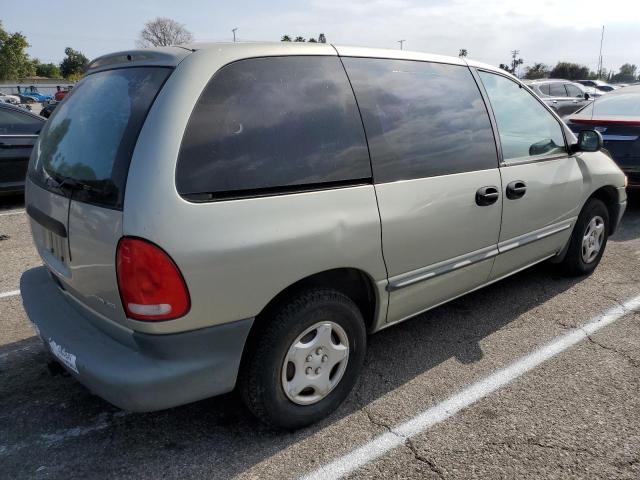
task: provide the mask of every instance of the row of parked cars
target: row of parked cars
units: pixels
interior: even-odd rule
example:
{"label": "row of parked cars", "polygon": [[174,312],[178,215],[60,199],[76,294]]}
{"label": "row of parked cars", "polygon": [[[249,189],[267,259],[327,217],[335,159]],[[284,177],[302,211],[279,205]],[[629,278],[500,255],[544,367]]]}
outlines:
{"label": "row of parked cars", "polygon": [[524,81],[548,106],[561,116],[563,116],[573,113],[595,99],[605,94],[621,88],[621,86],[609,84],[600,80],[584,80],[572,81],[561,79],[544,79]]}
{"label": "row of parked cars", "polygon": [[38,103],[42,105],[42,109],[40,111],[40,115],[46,118],[49,117],[57,105],[70,91],[71,87],[65,88],[57,87],[57,91],[53,96],[39,92],[36,87],[32,86],[24,90],[18,94],[9,94],[0,92],[0,103],[5,103],[18,106],[28,110],[32,110],[32,105]]}

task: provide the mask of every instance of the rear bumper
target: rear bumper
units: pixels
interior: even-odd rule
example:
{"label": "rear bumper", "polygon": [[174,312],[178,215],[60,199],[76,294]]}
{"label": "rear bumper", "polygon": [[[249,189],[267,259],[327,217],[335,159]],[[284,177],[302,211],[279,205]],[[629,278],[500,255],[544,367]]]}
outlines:
{"label": "rear bumper", "polygon": [[131,411],[151,411],[173,407],[230,391],[234,388],[245,342],[254,319],[249,319],[179,334],[153,335],[126,330],[127,338],[117,340],[93,324],[82,312],[80,307],[56,286],[45,267],[39,267],[23,273],[20,288],[26,313],[37,329],[46,346],[74,377],[94,393],[120,408]]}

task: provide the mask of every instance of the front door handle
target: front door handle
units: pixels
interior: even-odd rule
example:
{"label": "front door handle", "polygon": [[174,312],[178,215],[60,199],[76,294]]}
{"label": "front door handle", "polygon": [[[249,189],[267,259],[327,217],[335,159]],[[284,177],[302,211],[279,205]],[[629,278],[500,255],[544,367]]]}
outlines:
{"label": "front door handle", "polygon": [[525,195],[526,191],[526,186],[525,182],[520,180],[515,180],[517,181],[510,182],[507,186],[506,190],[506,194],[507,198],[512,200],[521,198]]}
{"label": "front door handle", "polygon": [[499,191],[497,187],[493,186],[485,186],[477,190],[475,199],[477,205],[482,206],[487,206],[492,204],[496,202],[499,197]]}

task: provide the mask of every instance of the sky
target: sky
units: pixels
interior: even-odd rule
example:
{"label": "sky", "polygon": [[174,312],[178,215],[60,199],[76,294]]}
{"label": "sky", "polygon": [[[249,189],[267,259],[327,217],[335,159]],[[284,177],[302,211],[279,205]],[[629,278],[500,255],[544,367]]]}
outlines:
{"label": "sky", "polygon": [[399,49],[398,40],[405,40],[404,49],[456,56],[461,48],[467,48],[470,58],[496,65],[509,62],[511,50],[518,49],[525,66],[539,61],[553,66],[558,61],[578,62],[597,70],[601,29],[605,26],[603,68],[617,70],[622,63],[640,64],[640,0],[522,0],[314,0],[304,1],[270,0],[266,1],[146,0],[30,0],[28,10],[3,0],[0,19],[7,31],[22,31],[30,43],[29,54],[45,62],[60,63],[66,46],[82,51],[89,59],[110,52],[135,48],[135,41],[145,22],[158,16],[170,17],[185,25],[194,35],[196,41],[231,41],[234,27],[240,41],[278,41],[283,34],[308,38],[324,32],[329,43]]}

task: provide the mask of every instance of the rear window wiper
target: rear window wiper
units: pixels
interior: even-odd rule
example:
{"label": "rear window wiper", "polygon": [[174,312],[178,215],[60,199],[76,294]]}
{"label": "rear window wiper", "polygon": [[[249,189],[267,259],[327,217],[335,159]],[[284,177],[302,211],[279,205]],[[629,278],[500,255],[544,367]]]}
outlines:
{"label": "rear window wiper", "polygon": [[107,190],[106,185],[100,187],[69,177],[49,176],[49,179],[53,181],[53,186],[58,189],[64,192],[66,189],[72,192],[84,191],[92,193],[105,194]]}

